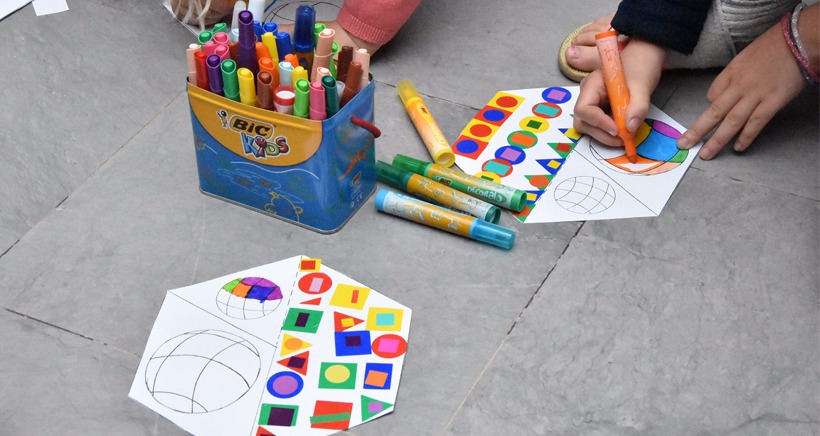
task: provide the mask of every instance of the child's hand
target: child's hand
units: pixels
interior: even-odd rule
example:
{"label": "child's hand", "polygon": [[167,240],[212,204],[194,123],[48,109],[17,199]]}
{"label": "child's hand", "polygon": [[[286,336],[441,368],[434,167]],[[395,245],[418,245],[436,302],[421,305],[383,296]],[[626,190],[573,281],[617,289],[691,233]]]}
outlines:
{"label": "child's hand", "polygon": [[734,136],[740,133],[734,143],[734,151],[742,151],[746,149],[775,114],[797,96],[806,85],[798,66],[782,34],[779,22],[759,37],[737,55],[715,79],[706,95],[711,105],[682,136],[678,141],[678,147],[687,149],[699,141],[715,127],[719,125],[713,136],[706,142],[699,153],[700,158],[707,160],[717,155]]}
{"label": "child's hand", "polygon": [[[635,133],[649,110],[650,98],[660,79],[666,55],[665,49],[653,44],[633,37],[620,54],[630,95],[630,104],[626,113],[628,130]],[[580,94],[575,106],[574,127],[577,131],[590,135],[603,144],[614,147],[623,145],[623,141],[617,136],[617,127],[615,121],[603,110],[610,106],[601,70],[595,70],[581,82]]]}

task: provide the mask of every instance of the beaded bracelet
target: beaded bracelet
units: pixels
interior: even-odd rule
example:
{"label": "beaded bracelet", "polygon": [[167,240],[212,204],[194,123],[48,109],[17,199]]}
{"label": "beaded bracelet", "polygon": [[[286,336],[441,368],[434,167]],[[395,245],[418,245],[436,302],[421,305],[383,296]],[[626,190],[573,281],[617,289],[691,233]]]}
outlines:
{"label": "beaded bracelet", "polygon": [[[802,42],[799,38],[799,34],[796,25],[797,19],[792,12],[786,12],[781,19],[781,24],[785,40],[797,62],[802,76],[812,85],[817,84],[820,79],[817,72],[812,69],[805,52]],[[795,11],[799,15],[801,9],[799,4]],[[799,46],[797,41],[800,41]]]}

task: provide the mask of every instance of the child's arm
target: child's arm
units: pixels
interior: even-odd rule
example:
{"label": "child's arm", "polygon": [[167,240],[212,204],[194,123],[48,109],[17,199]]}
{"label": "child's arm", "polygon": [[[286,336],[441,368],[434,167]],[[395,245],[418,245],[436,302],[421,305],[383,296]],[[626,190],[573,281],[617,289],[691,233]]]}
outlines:
{"label": "child's arm", "polygon": [[205,26],[209,26],[232,16],[235,0],[170,0],[171,9],[175,16],[181,21],[187,24]]}

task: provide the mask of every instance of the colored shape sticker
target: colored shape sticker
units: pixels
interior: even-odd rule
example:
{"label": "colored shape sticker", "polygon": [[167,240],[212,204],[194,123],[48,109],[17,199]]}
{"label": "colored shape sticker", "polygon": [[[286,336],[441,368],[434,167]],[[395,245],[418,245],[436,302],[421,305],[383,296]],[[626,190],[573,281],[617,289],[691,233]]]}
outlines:
{"label": "colored shape sticker", "polygon": [[542,190],[546,188],[550,183],[550,179],[545,175],[533,175],[531,176],[526,176],[530,184],[534,187]]}
{"label": "colored shape sticker", "polygon": [[382,401],[362,395],[360,401],[362,412],[362,420],[363,422],[373,418],[377,415],[385,411],[394,405],[393,404]]}
{"label": "colored shape sticker", "polygon": [[289,371],[284,371],[275,374],[270,377],[267,383],[267,389],[270,394],[278,398],[291,398],[299,394],[305,385],[300,375]]}
{"label": "colored shape sticker", "polygon": [[498,159],[504,160],[508,162],[513,165],[516,165],[524,161],[526,157],[524,151],[517,147],[509,146],[505,146],[496,150],[495,157]]}
{"label": "colored shape sticker", "polygon": [[362,310],[371,290],[367,287],[344,284],[339,284],[334,292],[329,304],[333,306],[350,308],[358,310]]}
{"label": "colored shape sticker", "polygon": [[535,116],[530,116],[522,119],[519,123],[519,127],[523,130],[533,133],[538,134],[547,131],[550,125],[548,121],[542,118]]}
{"label": "colored shape sticker", "polygon": [[494,173],[501,177],[505,177],[511,173],[513,169],[512,165],[508,162],[504,160],[498,159],[493,159],[486,162],[482,165],[482,170],[488,172]]}
{"label": "colored shape sticker", "polygon": [[501,96],[495,99],[493,103],[497,106],[501,108],[507,109],[513,111],[520,103],[523,99],[516,98],[515,96],[509,94],[500,93],[496,94]]}
{"label": "colored shape sticker", "polygon": [[315,403],[313,415],[309,419],[311,428],[318,428],[338,430],[343,430],[348,428],[350,424],[350,420],[352,416],[353,405],[352,403],[317,400]]}
{"label": "colored shape sticker", "polygon": [[363,385],[363,389],[379,389],[386,390],[390,389],[392,376],[393,365],[388,363],[367,363],[365,369],[365,377]]}
{"label": "colored shape sticker", "polygon": [[519,130],[512,132],[509,136],[508,134],[507,140],[510,145],[518,146],[520,148],[524,149],[533,147],[538,141],[537,136],[533,133],[527,131]]}
{"label": "colored shape sticker", "polygon": [[305,274],[298,282],[298,288],[303,292],[307,294],[317,295],[326,292],[332,287],[333,281],[327,274],[320,272]]}
{"label": "colored shape sticker", "polygon": [[371,346],[370,331],[354,331],[352,332],[335,332],[335,351],[337,356],[367,355],[371,354]]}
{"label": "colored shape sticker", "polygon": [[372,349],[373,353],[380,357],[389,359],[398,357],[404,354],[407,348],[407,342],[403,337],[395,334],[385,334],[375,339],[372,344]]}
{"label": "colored shape sticker", "polygon": [[366,329],[370,331],[400,331],[402,326],[403,310],[396,308],[391,308],[373,307],[368,310],[368,314],[366,324]]}
{"label": "colored shape sticker", "polygon": [[356,374],[357,366],[355,363],[344,363],[322,362],[321,367],[318,387],[324,389],[355,389]]}
{"label": "colored shape sticker", "polygon": [[322,318],[323,312],[319,311],[300,308],[289,308],[286,318],[282,327],[282,330],[295,331],[309,333],[316,333]]}
{"label": "colored shape sticker", "polygon": [[552,103],[543,102],[535,105],[532,109],[533,114],[545,118],[554,118],[560,115],[562,111],[560,107]]}
{"label": "colored shape sticker", "polygon": [[500,121],[504,120],[508,115],[508,114],[501,110],[497,109],[488,109],[480,113],[480,116],[485,120],[489,122],[497,124]]}
{"label": "colored shape sticker", "polygon": [[470,127],[470,134],[477,137],[481,138],[489,136],[492,132],[491,128],[485,124],[475,124]]}
{"label": "colored shape sticker", "polygon": [[557,104],[561,104],[566,102],[570,100],[572,96],[570,92],[566,89],[561,87],[550,87],[545,89],[542,93],[542,99],[548,102]]}
{"label": "colored shape sticker", "polygon": [[303,258],[300,262],[300,272],[319,272],[321,264],[321,259]]}
{"label": "colored shape sticker", "polygon": [[470,137],[462,135],[452,145],[453,152],[457,154],[474,160],[477,159],[487,146],[489,144],[484,141],[480,141]]}
{"label": "colored shape sticker", "polygon": [[286,427],[291,427],[295,426],[299,407],[295,405],[277,405],[264,403],[261,405],[259,425],[266,425]]}
{"label": "colored shape sticker", "polygon": [[486,171],[482,171],[475,174],[473,175],[476,177],[498,183],[501,183],[501,179],[498,174],[493,173]]}

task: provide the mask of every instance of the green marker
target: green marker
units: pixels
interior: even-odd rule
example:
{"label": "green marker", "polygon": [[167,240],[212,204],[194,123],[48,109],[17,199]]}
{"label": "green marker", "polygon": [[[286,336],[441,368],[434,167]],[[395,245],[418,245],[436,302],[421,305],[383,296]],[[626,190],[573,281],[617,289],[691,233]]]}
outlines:
{"label": "green marker", "polygon": [[304,79],[300,79],[296,81],[295,87],[295,99],[293,111],[293,115],[302,118],[308,118],[309,114],[309,92],[310,84],[308,80]]}
{"label": "green marker", "polygon": [[499,222],[501,209],[486,202],[415,173],[381,161],[376,161],[376,176],[378,181],[385,183],[395,188],[422,198],[427,201],[474,216],[480,219],[495,224]]}
{"label": "green marker", "polygon": [[324,76],[321,80],[322,85],[325,90],[326,109],[327,117],[330,118],[339,111],[339,101],[336,83],[336,80],[330,76]]}
{"label": "green marker", "polygon": [[215,24],[212,31],[214,34],[220,32],[229,33],[227,30],[227,24],[223,22],[220,22]]}
{"label": "green marker", "polygon": [[200,45],[204,45],[213,38],[213,34],[211,31],[203,31],[199,33],[198,37],[198,41]]}
{"label": "green marker", "polygon": [[337,77],[336,62],[335,60],[336,56],[340,49],[340,47],[337,42],[334,41],[332,44],[332,49],[331,58],[329,64],[329,70],[332,76],[335,80]]}
{"label": "green marker", "polygon": [[426,162],[398,154],[394,157],[393,165],[426,177],[457,190],[480,198],[495,205],[520,213],[526,205],[526,192],[482,178],[469,175],[465,173],[430,162]]}
{"label": "green marker", "polygon": [[318,41],[319,35],[326,27],[327,26],[323,23],[315,23],[314,26],[314,47],[318,46]]}
{"label": "green marker", "polygon": [[232,100],[239,102],[240,100],[236,62],[228,58],[221,63],[221,68],[223,80],[223,88],[224,96]]}

